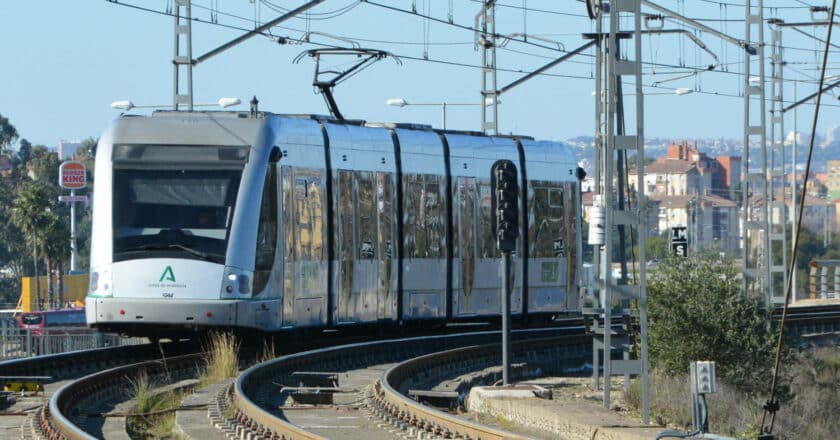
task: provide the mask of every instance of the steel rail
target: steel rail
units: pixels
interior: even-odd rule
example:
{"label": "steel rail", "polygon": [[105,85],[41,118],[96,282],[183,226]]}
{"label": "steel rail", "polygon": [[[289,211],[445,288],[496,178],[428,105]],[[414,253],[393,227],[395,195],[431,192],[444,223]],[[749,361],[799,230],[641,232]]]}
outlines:
{"label": "steel rail", "polygon": [[[414,426],[426,431],[449,438],[458,438],[492,440],[530,438],[507,431],[474,422],[422,404],[405,395],[414,377],[425,375],[436,369],[446,369],[454,364],[469,362],[473,365],[480,364],[485,367],[497,365],[501,349],[500,344],[492,344],[459,348],[418,357],[399,364],[384,372],[382,378],[376,385],[376,401],[380,408],[405,425]],[[560,349],[563,353],[562,359],[566,361],[585,360],[591,355],[591,338],[586,336],[566,336],[562,337],[523,341],[517,344],[513,353],[521,358],[533,359],[533,356],[523,356],[528,352],[540,351],[544,357],[547,348]]]}
{"label": "steel rail", "polygon": [[[233,386],[231,400],[236,409],[234,416],[221,424],[226,425],[233,435],[240,437],[249,433],[260,438],[293,439],[322,439],[323,437],[294,425],[276,412],[276,408],[261,404],[257,395],[270,391],[272,383],[276,385],[287,380],[293,371],[344,371],[359,366],[397,362],[452,348],[492,343],[500,339],[499,331],[484,331],[471,333],[419,337],[360,343],[322,349],[288,355],[254,366],[242,373]],[[513,335],[514,341],[529,338],[543,338],[573,331],[572,329],[553,329],[525,330],[515,331]],[[585,359],[589,359],[590,352],[586,351]],[[582,330],[575,327],[574,332]]]}
{"label": "steel rail", "polygon": [[[267,390],[267,384],[282,382],[295,371],[341,371],[366,363],[390,363],[456,347],[490,343],[501,338],[498,331],[483,331],[479,332],[419,337],[360,343],[298,353],[285,356],[254,366],[242,373],[234,384],[232,399],[237,411],[228,424],[235,424],[236,435],[241,437],[243,431],[252,433],[262,438],[293,439],[322,439],[322,437],[306,431],[271,412],[257,401],[256,395]],[[570,329],[550,329],[514,331],[514,340],[526,337],[542,337],[570,331]]]}
{"label": "steel rail", "polygon": [[203,359],[203,353],[195,353],[171,358],[148,361],[113,368],[86,376],[63,386],[52,395],[47,406],[43,408],[38,415],[38,425],[49,439],[88,440],[97,439],[85,431],[71,420],[69,415],[75,413],[76,406],[85,399],[116,387],[125,387],[132,379],[145,372],[149,377],[164,376],[175,378],[188,371],[192,373],[198,370]]}
{"label": "steel rail", "polygon": [[157,358],[161,356],[161,348],[169,356],[179,355],[191,350],[187,344],[163,344],[160,349],[156,344],[141,344],[115,347],[84,350],[0,361],[0,375],[12,376],[17,375],[47,375],[59,379],[83,376],[85,372],[126,363]]}

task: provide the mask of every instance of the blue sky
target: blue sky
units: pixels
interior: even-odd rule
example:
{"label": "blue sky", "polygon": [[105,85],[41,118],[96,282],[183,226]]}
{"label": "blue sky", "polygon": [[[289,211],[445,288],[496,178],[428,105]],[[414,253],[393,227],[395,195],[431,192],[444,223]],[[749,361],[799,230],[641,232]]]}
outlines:
{"label": "blue sky", "polygon": [[[4,1],[0,2],[3,65],[0,69],[0,114],[10,119],[22,137],[35,144],[55,145],[62,139],[73,140],[98,135],[119,113],[108,106],[113,100],[130,99],[137,105],[172,105],[173,18],[101,0],[64,1],[52,0]],[[307,19],[294,19],[273,30],[273,35],[300,39],[308,28],[311,42],[346,46],[349,38],[362,46],[387,50],[402,56],[402,65],[386,58],[338,86],[334,94],[347,117],[374,121],[399,121],[441,125],[440,106],[386,107],[386,99],[400,97],[415,103],[479,103],[480,70],[453,64],[480,65],[482,52],[475,50],[473,32],[422,18],[427,15],[447,21],[451,11],[454,24],[472,28],[480,3],[468,0],[378,0],[382,4],[405,10],[417,9],[418,15],[390,10],[369,2],[327,0]],[[646,136],[673,138],[742,138],[741,63],[738,50],[703,32],[698,36],[723,63],[715,71],[676,79],[714,61],[685,38],[670,36],[644,37],[642,50],[645,67],[644,85],[658,84],[661,88],[645,88]],[[312,44],[278,44],[267,37],[258,36],[194,67],[195,103],[211,103],[224,96],[241,98],[243,111],[252,96],[257,95],[263,110],[285,113],[328,113],[322,99],[311,87],[314,64],[308,57],[295,64],[292,59],[305,50],[320,47]],[[500,97],[499,131],[530,135],[542,139],[565,139],[594,132],[593,62],[591,50]],[[580,34],[594,29],[582,2],[571,0],[500,0],[497,12],[498,34],[529,34],[531,45],[512,40],[497,53],[499,68],[528,72],[584,43]],[[215,5],[219,24],[251,29],[256,21],[268,21],[282,14],[271,8],[299,6],[303,0],[194,0],[193,16],[209,22]],[[744,25],[736,20],[743,18],[742,0],[661,0],[657,3],[741,38]],[[798,96],[812,92],[822,44],[793,30],[785,30],[786,79],[799,79]],[[198,22],[193,27],[193,57],[197,57],[242,34],[240,30]],[[783,17],[787,22],[811,20],[805,1],[796,0],[765,0],[766,17]],[[478,105],[448,108],[447,128],[478,130],[481,116]],[[837,97],[826,95],[819,132],[840,124]],[[165,13],[172,0],[128,0],[121,2]],[[814,106],[800,106],[798,130],[808,132]],[[518,79],[521,73],[499,72],[499,87]],[[830,55],[828,76],[840,74],[836,52]],[[677,97],[675,88],[690,88],[697,92]],[[824,39],[825,28],[804,30]],[[793,99],[793,84],[785,86],[786,99]],[[680,28],[675,22],[666,19],[665,28]],[[793,122],[789,114],[785,123],[789,132]],[[430,60],[446,63],[422,61],[425,52]]]}

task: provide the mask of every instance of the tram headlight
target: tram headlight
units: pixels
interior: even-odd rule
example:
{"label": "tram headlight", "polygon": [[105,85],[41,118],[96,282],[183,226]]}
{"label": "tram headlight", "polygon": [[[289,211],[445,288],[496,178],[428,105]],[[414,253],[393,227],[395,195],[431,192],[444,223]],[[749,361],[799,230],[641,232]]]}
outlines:
{"label": "tram headlight", "polygon": [[247,296],[251,294],[252,284],[252,274],[250,271],[246,271],[236,268],[230,267],[226,267],[221,292],[222,298],[229,298],[243,296]]}
{"label": "tram headlight", "polygon": [[96,296],[108,296],[112,295],[111,274],[109,269],[105,269],[101,270],[95,270],[90,273],[89,284],[89,295]]}

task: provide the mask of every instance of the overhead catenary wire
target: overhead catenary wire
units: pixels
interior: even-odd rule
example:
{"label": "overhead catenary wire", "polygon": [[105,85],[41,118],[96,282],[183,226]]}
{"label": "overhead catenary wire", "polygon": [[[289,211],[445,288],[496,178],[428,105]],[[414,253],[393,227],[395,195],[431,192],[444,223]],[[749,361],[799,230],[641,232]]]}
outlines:
{"label": "overhead catenary wire", "polygon": [[[769,434],[773,432],[775,417],[779,407],[776,397],[777,385],[781,363],[782,350],[784,345],[785,326],[792,290],[792,277],[788,276],[782,314],[779,324],[779,331],[772,372],[772,377],[768,400],[765,404],[761,425],[762,433]],[[805,206],[805,195],[807,191],[817,125],[821,103],[822,93],[817,93],[816,103],[812,125],[805,171],[803,182],[803,196],[800,200],[799,213],[793,249],[788,274],[796,270],[795,264],[798,251],[800,235],[802,228],[802,216]],[[822,90],[825,82],[825,72],[827,63],[836,8],[836,0],[832,0],[829,16],[830,23],[828,29],[822,63],[822,70],[817,90]],[[769,427],[765,424],[769,414]]]}
{"label": "overhead catenary wire", "polygon": [[[401,42],[395,41],[367,39],[355,37],[345,36],[345,38],[358,41],[374,42],[380,44],[409,45],[467,45],[473,43],[461,42]],[[473,32],[476,30],[472,27],[446,22],[427,15],[420,14],[402,9],[363,0],[358,0],[347,7],[363,2],[373,4],[394,10],[418,16]],[[534,43],[525,39],[520,39],[505,37],[509,40],[532,45],[549,50],[563,52],[563,50],[553,47]],[[166,13],[126,3],[119,3],[112,0],[107,1],[151,12],[167,15],[171,15],[171,13]],[[209,22],[193,17],[194,21],[212,24],[217,24],[229,28],[250,31],[251,29],[217,23]],[[239,16],[229,13],[217,12],[218,14],[227,16],[248,22],[252,19]],[[797,50],[813,52],[812,48],[801,48],[790,46],[784,46],[784,50]],[[706,70],[704,66],[677,66],[698,71]],[[277,26],[278,28],[299,32],[306,32],[286,26]],[[211,9],[196,3],[193,3],[194,7],[205,9]],[[661,67],[675,67],[674,65],[664,64],[660,64]],[[723,69],[716,72],[729,73],[727,69]],[[584,54],[583,56],[594,57],[590,54]],[[643,62],[643,65],[649,65],[649,62]],[[270,36],[271,32],[267,32],[266,36]],[[739,75],[741,74],[737,72],[730,72]]]}
{"label": "overhead catenary wire", "polygon": [[[402,59],[463,68],[482,69],[481,65],[448,60],[418,57],[396,53],[393,53]],[[682,69],[683,72],[687,71],[706,72],[706,67],[683,67],[671,64],[660,63],[642,62],[643,66],[650,67],[650,66]],[[153,9],[128,3],[105,0],[111,3],[136,9],[160,15],[172,16],[172,13]],[[541,76],[548,77],[587,80],[592,80],[590,75],[563,74],[543,72]],[[251,33],[253,29],[221,23],[213,23],[193,16],[193,21]],[[735,98],[742,97],[742,92],[736,93],[694,90],[694,94]],[[534,72],[529,69],[522,69],[498,67],[499,72],[509,73],[528,74]],[[338,47],[333,44],[319,43],[315,41],[307,41],[302,43],[320,47]],[[742,76],[742,73],[722,70],[715,70],[708,73],[720,73],[729,75]],[[219,15],[236,18],[250,22],[250,19],[219,11]],[[378,42],[384,44],[404,44],[404,42],[389,42],[382,40],[366,40],[362,39],[358,41]],[[429,42],[433,45],[438,44],[464,45],[473,44],[465,42],[451,43],[439,43]],[[258,32],[267,38],[277,39],[277,37],[269,32]],[[671,87],[659,87],[654,84],[644,86],[649,88],[671,90]],[[548,46],[547,49],[556,52],[566,52],[555,47]],[[284,29],[301,32],[293,28],[277,26]],[[295,41],[289,37],[278,37],[287,41]],[[523,52],[507,48],[508,51],[524,54]],[[836,108],[840,105],[829,105],[823,104],[823,106]],[[785,83],[797,81],[793,79],[785,79]],[[581,54],[587,57],[595,57],[590,54]],[[574,63],[585,64],[585,62],[571,61]],[[472,30],[472,27],[463,27],[468,30]],[[421,42],[412,44],[425,44]]]}

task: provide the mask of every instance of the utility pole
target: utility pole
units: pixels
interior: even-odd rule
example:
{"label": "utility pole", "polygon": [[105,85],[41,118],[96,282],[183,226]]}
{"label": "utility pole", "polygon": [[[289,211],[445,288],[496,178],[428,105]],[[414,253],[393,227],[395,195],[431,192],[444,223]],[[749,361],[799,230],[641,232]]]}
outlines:
{"label": "utility pole", "polygon": [[498,135],[498,93],[496,71],[496,57],[495,0],[484,0],[481,11],[476,17],[476,29],[481,29],[476,34],[476,44],[482,48],[482,90],[481,94],[482,120],[482,131],[488,135]]}
{"label": "utility pole", "polygon": [[[765,89],[763,0],[758,0],[754,9],[752,0],[745,0],[745,42],[756,49],[744,52],[744,116],[743,155],[742,216],[742,254],[743,292],[764,298],[769,311],[773,303],[771,268],[771,254],[769,250],[770,208],[767,179],[768,175],[765,115]],[[750,154],[750,144],[754,139],[759,146],[759,159],[756,164]],[[758,66],[758,76],[752,78],[752,66],[755,62]],[[756,40],[752,39],[754,35],[758,36]]]}
{"label": "utility pole", "polygon": [[[649,393],[648,378],[646,269],[644,264],[639,264],[639,283],[635,285],[618,284],[612,274],[614,229],[619,225],[635,227],[638,234],[641,262],[645,261],[646,230],[640,227],[644,211],[644,184],[637,185],[639,202],[631,209],[613,201],[619,195],[617,181],[625,177],[617,173],[619,158],[633,151],[638,176],[644,176],[644,152],[643,99],[641,75],[641,0],[621,0],[609,3],[609,33],[602,33],[600,7],[594,7],[588,2],[589,11],[599,10],[595,15],[599,52],[597,56],[596,91],[596,165],[596,196],[602,203],[594,209],[600,214],[590,217],[590,222],[596,222],[595,217],[603,218],[603,243],[595,243],[595,258],[599,270],[595,271],[596,284],[599,288],[603,327],[595,329],[601,333],[604,364],[604,407],[610,408],[611,375],[640,374],[642,381],[643,420],[649,423]],[[641,347],[639,360],[612,360],[612,312],[613,298],[638,299]],[[624,81],[633,83],[635,125],[633,134],[628,134],[619,117],[623,117],[619,104],[624,96],[620,85]],[[618,50],[622,39],[633,39],[627,50]],[[605,67],[603,97],[601,91],[601,71]],[[632,22],[632,29],[621,29],[621,23]],[[598,347],[596,342],[593,358],[598,356]],[[596,386],[598,374],[596,370]]]}
{"label": "utility pole", "polygon": [[[787,245],[785,209],[785,154],[784,97],[784,84],[783,77],[784,61],[782,39],[782,28],[774,25],[781,24],[782,20],[771,20],[771,53],[770,57],[771,73],[770,152],[769,168],[766,181],[768,182],[768,213],[769,243],[767,250],[769,254],[769,286],[772,305],[784,302],[787,280]],[[795,174],[795,157],[793,157],[791,170]]]}
{"label": "utility pole", "polygon": [[[791,200],[790,220],[791,226],[791,237],[797,237],[797,222],[799,206],[797,199],[798,188],[796,176],[797,148],[798,141],[797,136],[797,110],[798,106],[812,99],[816,96],[840,85],[840,81],[836,81],[822,89],[802,99],[798,99],[797,86],[798,82],[793,80],[793,103],[783,107],[779,111],[782,118],[780,124],[782,124],[784,115],[788,110],[793,110],[793,135],[791,158],[791,180],[790,184]],[[776,20],[772,23],[776,28],[773,32],[773,46],[779,45],[779,57],[780,73],[785,64],[782,49],[782,30],[787,27],[809,27],[828,26],[829,22],[824,19],[817,19],[814,14],[816,8],[812,8],[812,22],[786,23],[782,20]],[[797,276],[796,278],[795,262],[791,265],[792,269],[788,275],[791,279],[790,284],[793,290],[791,297],[791,303],[796,302]],[[795,241],[791,240],[791,255],[793,255],[795,245]],[[779,101],[783,101],[780,92]],[[774,105],[774,117],[776,108]],[[782,133],[784,133],[783,124],[782,127]]]}
{"label": "utility pole", "polygon": [[[181,105],[185,105],[189,111],[193,111],[193,98],[192,71],[194,66],[246,40],[258,35],[274,26],[318,5],[327,0],[312,0],[294,9],[287,12],[281,16],[263,24],[248,32],[194,59],[192,55],[191,10],[191,0],[175,0],[174,21],[174,53],[173,62],[174,76],[173,109],[178,110]],[[180,80],[183,69],[186,74],[186,88],[182,93]]]}
{"label": "utility pole", "polygon": [[[188,111],[193,111],[193,97],[192,74],[193,66],[191,28],[191,0],[175,0],[174,5],[174,50],[173,61],[174,79],[173,102],[173,109],[177,111],[183,105],[187,106]],[[185,88],[182,92],[182,85],[180,81],[182,69],[186,74],[186,83]]]}

